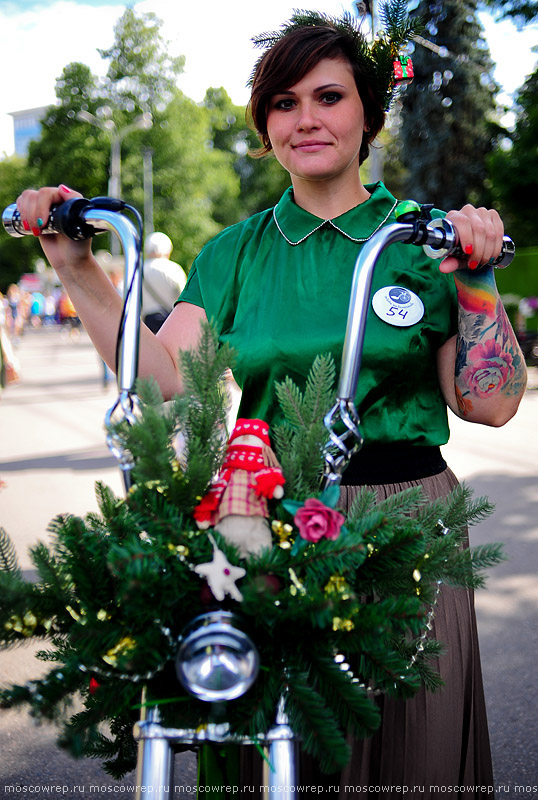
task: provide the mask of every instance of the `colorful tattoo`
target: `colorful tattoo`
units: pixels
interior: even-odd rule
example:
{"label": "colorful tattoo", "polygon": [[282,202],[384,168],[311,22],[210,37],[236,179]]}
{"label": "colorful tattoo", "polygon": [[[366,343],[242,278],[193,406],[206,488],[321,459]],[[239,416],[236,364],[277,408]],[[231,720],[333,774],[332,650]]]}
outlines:
{"label": "colorful tattoo", "polygon": [[473,410],[473,399],[486,399],[501,392],[505,394],[518,394],[525,383],[526,370],[517,341],[497,292],[492,268],[474,272],[463,270],[454,274],[459,306],[459,327],[456,354],[455,376],[456,384],[456,397],[460,413],[463,417]]}
{"label": "colorful tattoo", "polygon": [[471,393],[483,398],[487,397],[498,392],[510,381],[514,374],[513,360],[512,355],[508,352],[494,339],[490,339],[483,344],[479,344],[469,349],[467,356],[469,363],[462,371],[461,376],[462,380]]}
{"label": "colorful tattoo", "polygon": [[[462,393],[460,389],[456,385],[455,389],[456,397],[458,408],[463,417],[469,412],[473,410],[473,406],[471,400],[467,399]],[[466,394],[470,394],[467,391]]]}
{"label": "colorful tattoo", "polygon": [[497,295],[492,268],[478,273],[473,273],[470,279],[462,279],[458,273],[456,273],[455,281],[458,294],[458,301],[462,309],[471,314],[484,314],[492,319],[495,315],[497,300]]}

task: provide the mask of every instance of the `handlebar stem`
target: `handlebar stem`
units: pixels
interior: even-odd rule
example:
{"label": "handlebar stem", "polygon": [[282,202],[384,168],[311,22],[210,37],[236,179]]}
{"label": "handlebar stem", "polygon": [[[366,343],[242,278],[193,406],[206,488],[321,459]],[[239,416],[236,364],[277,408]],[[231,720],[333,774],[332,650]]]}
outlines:
{"label": "handlebar stem", "polygon": [[142,283],[142,271],[139,255],[141,244],[137,230],[129,219],[116,211],[89,208],[84,211],[84,220],[88,226],[100,231],[106,229],[117,235],[120,241],[124,256],[124,308],[118,336],[118,351],[117,372],[118,397],[114,404],[106,413],[105,424],[108,431],[107,440],[108,447],[117,460],[121,472],[125,490],[129,490],[132,484],[132,470],[134,466],[134,460],[121,439],[112,429],[114,422],[123,419],[130,425],[135,421],[138,404],[134,389],[138,369]]}
{"label": "handlebar stem", "polygon": [[125,305],[123,329],[120,333],[117,372],[118,389],[120,393],[133,391],[138,369],[139,341],[142,284],[142,272],[138,267],[138,254],[140,246],[139,236],[132,222],[126,217],[116,212],[99,209],[87,209],[84,214],[86,223],[97,230],[105,228],[118,236],[123,249],[125,265],[124,270],[124,301]]}
{"label": "handlebar stem", "polygon": [[353,401],[356,394],[361,364],[365,330],[368,313],[371,287],[373,275],[378,258],[386,247],[395,242],[408,240],[413,232],[413,225],[393,223],[381,229],[363,246],[356,260],[353,276],[344,344],[338,394],[339,400]]}

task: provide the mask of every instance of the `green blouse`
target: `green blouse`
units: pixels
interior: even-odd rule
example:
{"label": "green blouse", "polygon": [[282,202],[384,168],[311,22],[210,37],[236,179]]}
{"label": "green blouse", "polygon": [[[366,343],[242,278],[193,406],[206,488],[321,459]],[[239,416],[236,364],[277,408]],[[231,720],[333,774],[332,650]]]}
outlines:
{"label": "green blouse", "polygon": [[[339,370],[345,334],[351,283],[357,255],[363,243],[383,225],[393,222],[396,201],[381,182],[367,187],[372,195],[367,201],[333,220],[322,220],[294,204],[292,188],[288,189],[274,209],[269,209],[224,230],[204,247],[193,265],[180,300],[204,307],[208,318],[216,324],[221,342],[227,341],[238,351],[234,375],[243,392],[240,416],[261,418],[271,424],[281,416],[273,387],[287,375],[301,387],[317,354],[332,352]],[[439,272],[438,263],[426,257],[421,247],[397,243],[386,249],[378,261],[373,279],[372,295],[382,287],[397,286],[409,289],[421,298],[425,310],[422,319],[409,327],[397,327],[379,318],[370,305],[356,402],[366,444],[404,442],[425,445],[445,444],[449,435],[446,408],[438,383],[436,368],[436,351],[456,330],[456,296],[453,278]]]}

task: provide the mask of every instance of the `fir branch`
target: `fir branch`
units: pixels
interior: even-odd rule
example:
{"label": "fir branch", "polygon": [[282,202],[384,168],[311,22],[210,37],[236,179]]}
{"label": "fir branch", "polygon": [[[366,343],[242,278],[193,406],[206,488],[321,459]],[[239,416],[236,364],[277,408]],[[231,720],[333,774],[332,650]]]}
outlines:
{"label": "fir branch", "polygon": [[285,418],[287,422],[293,429],[297,430],[304,429],[307,424],[307,420],[303,417],[304,409],[303,396],[298,386],[286,375],[286,378],[275,386],[275,392]]}
{"label": "fir branch", "polygon": [[486,581],[483,571],[502,562],[506,558],[501,543],[491,543],[453,552],[447,560],[442,564],[437,572],[438,579],[452,586],[474,589],[484,588]]}
{"label": "fir branch", "polygon": [[356,682],[352,682],[349,673],[343,672],[340,665],[335,662],[333,658],[314,654],[312,658],[312,676],[316,686],[329,703],[330,707],[335,709],[343,729],[361,738],[372,734],[380,726],[380,712],[364,690],[359,688]]}
{"label": "fir branch", "polygon": [[22,573],[19,565],[15,547],[13,542],[3,527],[0,527],[0,572],[10,573],[15,578],[22,578]]}
{"label": "fir branch", "polygon": [[163,396],[159,386],[154,376],[150,376],[146,379],[137,378],[135,385],[135,390],[138,397],[144,406],[149,406],[160,407],[163,403]]}
{"label": "fir branch", "polygon": [[286,710],[289,716],[292,729],[300,736],[305,750],[317,760],[323,772],[330,772],[342,767],[348,762],[350,754],[350,749],[343,734],[340,730],[337,719],[334,714],[327,706],[322,696],[312,687],[307,674],[296,671],[291,664],[287,666],[287,685]]}
{"label": "fir branch", "polygon": [[347,524],[354,525],[365,516],[374,510],[376,503],[376,496],[374,491],[370,490],[365,487],[361,487],[353,500],[347,516]]}
{"label": "fir branch", "polygon": [[369,676],[376,686],[388,695],[405,699],[413,696],[416,692],[420,685],[420,680],[418,675],[407,669],[407,664],[400,654],[394,650],[383,648],[378,645],[367,652],[363,651],[359,659],[359,676]]}
{"label": "fir branch", "polygon": [[386,34],[391,41],[391,44],[397,49],[414,36],[422,31],[423,25],[417,17],[411,19],[408,15],[408,4],[407,0],[390,0],[380,5],[378,15]]}
{"label": "fir branch", "polygon": [[421,507],[428,502],[421,487],[417,487],[411,487],[395,494],[391,495],[377,503],[376,510],[384,514],[388,519],[401,522],[402,518],[413,515]]}
{"label": "fir branch", "polygon": [[286,492],[295,498],[302,499],[319,491],[320,481],[324,466],[323,451],[327,438],[327,432],[323,423],[324,417],[333,404],[334,392],[335,364],[331,355],[323,355],[316,358],[308,375],[304,392],[288,377],[283,382],[276,384],[275,390],[284,418],[284,423],[273,427],[276,452],[286,477],[287,485]]}
{"label": "fir branch", "polygon": [[322,424],[324,416],[333,403],[334,397],[334,387],[336,372],[334,360],[330,354],[316,356],[307,378],[303,404],[307,418],[311,422]]}
{"label": "fir branch", "polygon": [[[42,543],[37,543],[30,551],[33,562],[37,570],[42,583],[63,606],[69,605],[73,597],[73,584],[70,576],[67,572],[61,556],[58,557],[52,554],[46,546]],[[59,517],[55,519],[58,522],[61,518]]]}
{"label": "fir branch", "polygon": [[[407,663],[409,668],[416,672],[420,678],[422,684],[427,691],[435,691],[443,686],[444,683],[438,671],[437,659],[444,654],[445,648],[443,644],[434,638],[416,639],[409,640],[397,640],[393,641],[394,646],[397,651]],[[435,665],[431,662],[436,661]]]}

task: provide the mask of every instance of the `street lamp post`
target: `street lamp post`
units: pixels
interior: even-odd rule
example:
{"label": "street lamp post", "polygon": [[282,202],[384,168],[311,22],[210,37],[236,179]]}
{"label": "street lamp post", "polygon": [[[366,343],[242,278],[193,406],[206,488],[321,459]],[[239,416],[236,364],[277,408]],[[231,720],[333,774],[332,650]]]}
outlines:
{"label": "street lamp post", "polygon": [[[134,121],[123,128],[119,129],[111,118],[112,111],[107,105],[101,109],[102,117],[96,116],[88,111],[82,110],[77,113],[77,119],[90,124],[105,132],[109,136],[111,146],[108,191],[109,197],[121,198],[121,143],[125,136],[135,130],[146,130],[152,127],[152,117],[150,113],[146,112],[137,117]],[[114,236],[112,236],[111,249],[113,255],[119,255],[119,245]]]}
{"label": "street lamp post", "polygon": [[154,231],[153,198],[153,150],[150,148],[143,148],[143,170],[144,192],[144,226],[146,235]]}
{"label": "street lamp post", "polygon": [[[378,17],[377,4],[376,0],[366,0],[362,2],[360,0],[356,0],[354,4],[357,16],[362,20],[366,17],[370,17],[370,31],[372,43],[375,40]],[[369,178],[372,183],[383,180],[384,168],[384,155],[380,148],[375,146],[370,148],[369,162],[370,170]]]}

